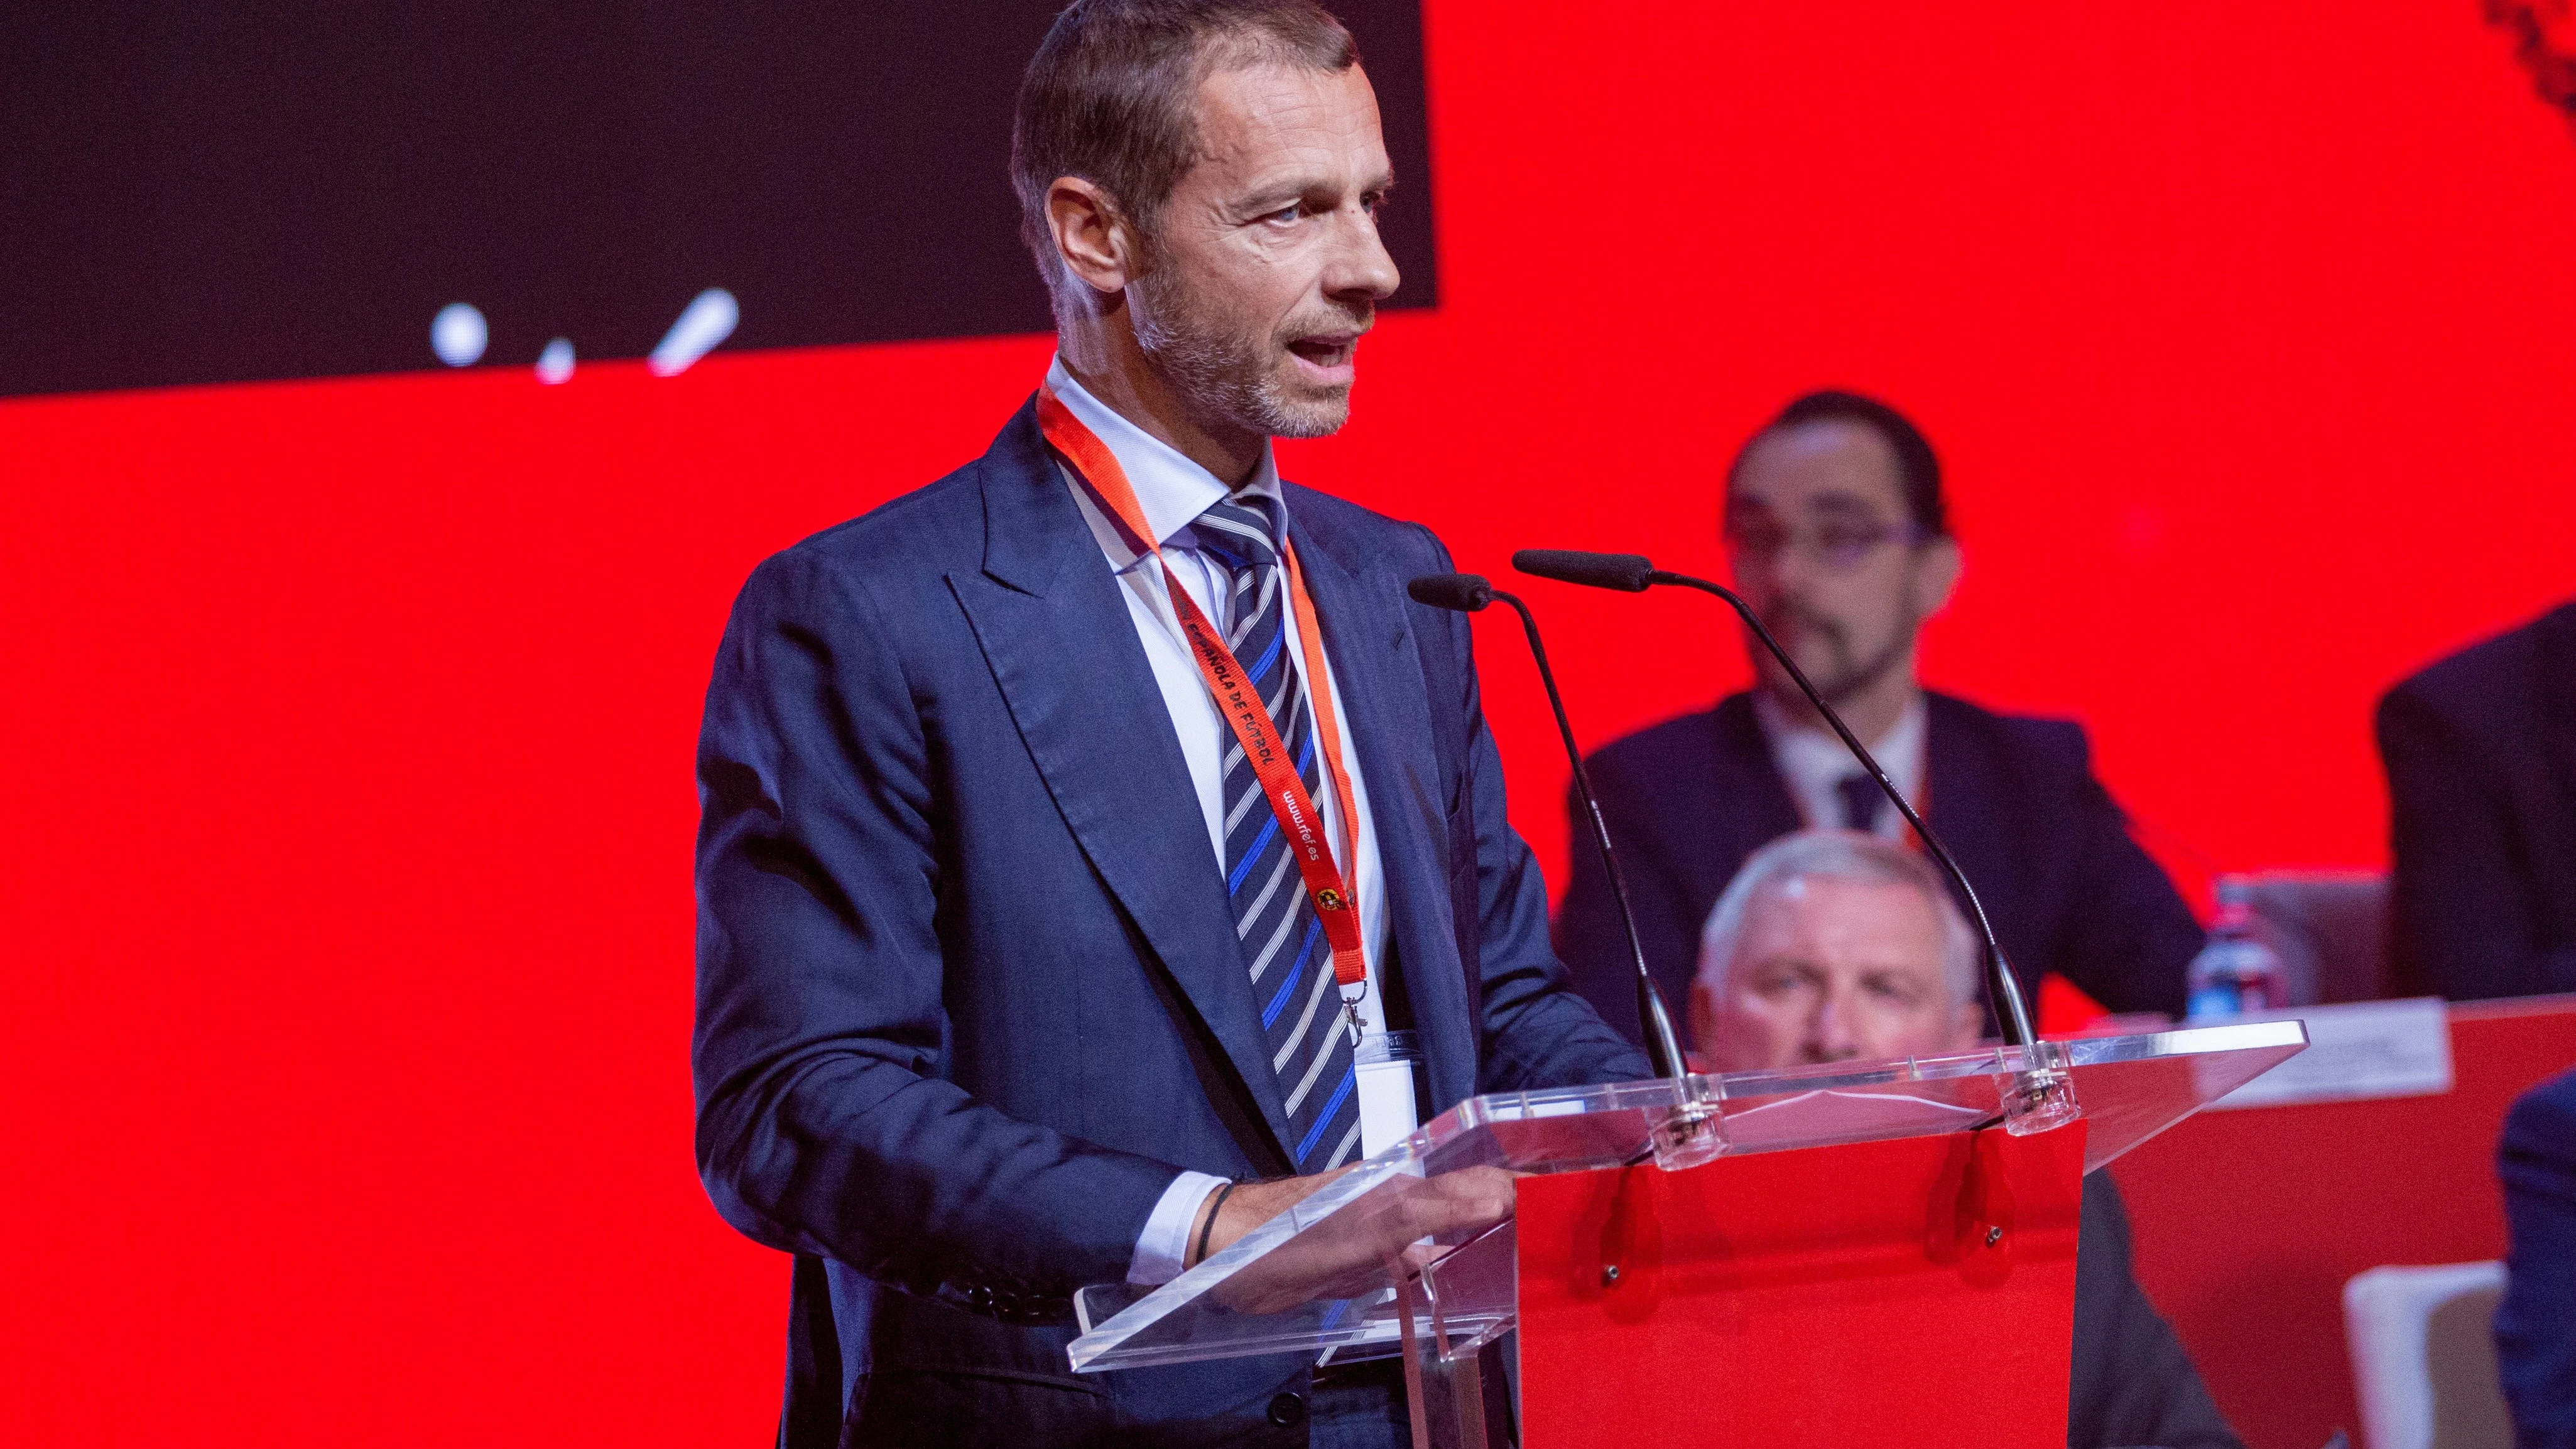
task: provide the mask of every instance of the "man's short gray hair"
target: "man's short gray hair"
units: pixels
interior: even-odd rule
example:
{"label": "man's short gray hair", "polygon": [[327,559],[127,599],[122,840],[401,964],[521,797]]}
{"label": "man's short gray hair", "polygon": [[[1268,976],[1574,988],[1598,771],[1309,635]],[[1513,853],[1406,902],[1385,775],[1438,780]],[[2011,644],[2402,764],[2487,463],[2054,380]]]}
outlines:
{"label": "man's short gray hair", "polygon": [[1809,829],[1777,839],[1752,855],[1734,876],[1709,917],[1704,930],[1696,976],[1721,997],[1754,905],[1767,892],[1782,890],[1802,879],[1827,879],[1869,884],[1913,886],[1933,904],[1941,924],[1943,978],[1955,1005],[1979,1000],[1980,941],[1951,897],[1940,870],[1920,854],[1874,835],[1842,830]]}

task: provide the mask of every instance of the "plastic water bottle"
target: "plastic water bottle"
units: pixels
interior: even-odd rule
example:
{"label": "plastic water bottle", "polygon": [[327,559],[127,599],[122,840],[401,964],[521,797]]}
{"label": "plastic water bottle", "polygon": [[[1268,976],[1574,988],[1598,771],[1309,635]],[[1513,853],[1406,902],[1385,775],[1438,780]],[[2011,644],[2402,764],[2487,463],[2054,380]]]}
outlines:
{"label": "plastic water bottle", "polygon": [[2288,1005],[2284,966],[2277,953],[2257,936],[2251,902],[2251,882],[2240,876],[2221,876],[2215,887],[2217,910],[2204,948],[2193,960],[2188,969],[2186,1019],[2193,1020],[2229,1016]]}

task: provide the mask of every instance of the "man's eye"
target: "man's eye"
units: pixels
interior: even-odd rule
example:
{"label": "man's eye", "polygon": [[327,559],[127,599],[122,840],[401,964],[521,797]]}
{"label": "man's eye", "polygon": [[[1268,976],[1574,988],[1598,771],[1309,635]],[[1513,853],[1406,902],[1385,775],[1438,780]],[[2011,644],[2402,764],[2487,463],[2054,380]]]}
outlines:
{"label": "man's eye", "polygon": [[1268,215],[1265,220],[1275,223],[1286,224],[1295,222],[1302,214],[1302,206],[1292,205]]}

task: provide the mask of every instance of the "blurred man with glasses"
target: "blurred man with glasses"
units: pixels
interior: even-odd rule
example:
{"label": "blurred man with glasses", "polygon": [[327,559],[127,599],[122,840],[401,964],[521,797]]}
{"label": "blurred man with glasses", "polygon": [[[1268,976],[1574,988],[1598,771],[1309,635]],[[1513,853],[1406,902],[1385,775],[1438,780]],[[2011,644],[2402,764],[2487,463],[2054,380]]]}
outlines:
{"label": "blurred man with glasses", "polygon": [[[1742,446],[1726,478],[1725,529],[1738,590],[1944,839],[1981,893],[2003,945],[2031,990],[2052,970],[2113,1011],[2181,1012],[2186,968],[2204,935],[2165,874],[2131,839],[2121,812],[2091,773],[2085,734],[2076,723],[1999,715],[1919,684],[1916,647],[1922,623],[1946,603],[1959,578],[1962,552],[1948,525],[1937,456],[1918,428],[1883,401],[1827,390],[1798,398]],[[1740,865],[1765,843],[1804,828],[1850,829],[1903,842],[1904,822],[1767,654],[1747,636],[1757,687],[1607,745],[1587,765],[1625,869],[1650,969],[1669,1000],[1686,999],[1702,924]],[[1579,986],[1614,1026],[1634,1021],[1632,972],[1616,909],[1594,853],[1578,849],[1555,936]]]}

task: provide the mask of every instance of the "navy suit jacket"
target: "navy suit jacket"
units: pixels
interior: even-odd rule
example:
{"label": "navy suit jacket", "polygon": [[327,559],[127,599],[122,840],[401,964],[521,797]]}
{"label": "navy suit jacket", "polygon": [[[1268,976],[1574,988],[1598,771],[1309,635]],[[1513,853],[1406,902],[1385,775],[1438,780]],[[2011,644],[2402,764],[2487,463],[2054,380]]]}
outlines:
{"label": "navy suit jacket", "polygon": [[[959,1306],[979,1288],[1038,1302],[1123,1278],[1151,1207],[1182,1168],[1241,1178],[1288,1173],[1285,1118],[1218,865],[1172,724],[1116,583],[1024,405],[977,463],[763,562],[740,594],[713,667],[698,761],[703,817],[698,846],[697,1162],[717,1210],[752,1239],[795,1254],[786,1443],[1304,1442],[1264,1414],[1272,1394],[1304,1386],[1303,1360],[1272,1358],[1076,1378],[1066,1366],[1071,1321],[1007,1324]],[[1452,566],[1429,532],[1292,485],[1287,509],[1369,792],[1387,884],[1391,946],[1380,975],[1392,1024],[1421,1032],[1434,1111],[1476,1093],[1646,1076],[1647,1064],[1572,991],[1547,942],[1546,891],[1529,851],[1506,823],[1500,762],[1481,716],[1466,620],[1409,602],[1405,580]]]}
{"label": "navy suit jacket", "polygon": [[2130,1229],[2124,1208],[2108,1171],[2098,1171],[2084,1178],[2072,1333],[2068,1439],[2070,1449],[2115,1449],[2119,1446],[2152,1446],[2156,1449],[2244,1449],[2173,1331],[2133,1277]]}
{"label": "navy suit jacket", "polygon": [[2402,994],[2436,994],[2456,1000],[2576,991],[2576,604],[2567,604],[2525,626],[2442,660],[2393,688],[2378,705],[2377,731],[2392,802],[2394,964]]}
{"label": "navy suit jacket", "polygon": [[2519,1099],[2508,1114],[2498,1157],[2510,1235],[2506,1289],[2494,1321],[2501,1381],[2521,1449],[2576,1449],[2576,1071],[2546,1081]]}
{"label": "navy suit jacket", "polygon": [[[2002,945],[2030,991],[2041,974],[2054,969],[2111,1010],[2182,1013],[2186,969],[2205,935],[2163,872],[2130,838],[2123,815],[2091,773],[2084,733],[2073,723],[1996,715],[1949,695],[1927,694],[1928,819],[1979,892]],[[1614,742],[1586,762],[1630,890],[1648,966],[1676,1012],[1683,1010],[1706,920],[1725,887],[1754,850],[1803,826],[1798,809],[1773,760],[1748,695],[1738,693],[1711,710],[1668,721]],[[1609,1021],[1626,1027],[1634,1018],[1633,966],[1615,905],[1576,804],[1570,883],[1556,928],[1557,944],[1579,987]]]}

